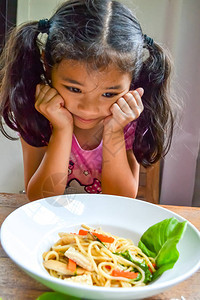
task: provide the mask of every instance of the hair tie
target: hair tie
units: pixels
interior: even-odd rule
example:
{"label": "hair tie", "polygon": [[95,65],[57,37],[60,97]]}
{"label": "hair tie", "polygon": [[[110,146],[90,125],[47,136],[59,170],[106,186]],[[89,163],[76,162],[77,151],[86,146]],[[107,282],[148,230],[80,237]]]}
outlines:
{"label": "hair tie", "polygon": [[144,41],[147,45],[152,46],[154,42],[153,39],[145,34],[144,37]]}
{"label": "hair tie", "polygon": [[48,19],[41,19],[40,21],[39,19],[38,26],[38,30],[42,33],[47,33],[47,34],[49,33],[50,23]]}

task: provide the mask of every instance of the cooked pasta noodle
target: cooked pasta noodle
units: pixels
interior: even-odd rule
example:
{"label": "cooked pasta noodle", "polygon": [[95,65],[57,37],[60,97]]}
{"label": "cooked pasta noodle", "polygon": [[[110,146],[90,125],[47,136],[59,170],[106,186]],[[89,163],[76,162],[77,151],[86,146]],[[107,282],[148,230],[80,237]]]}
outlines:
{"label": "cooked pasta noodle", "polygon": [[109,234],[99,229],[93,229],[86,225],[82,225],[83,228],[88,230],[80,229],[79,233],[59,233],[60,238],[52,247],[48,252],[43,253],[43,262],[44,266],[48,271],[51,276],[59,278],[68,281],[97,286],[112,287],[125,287],[142,286],[151,281],[152,275],[155,271],[155,259],[146,256],[131,240]]}

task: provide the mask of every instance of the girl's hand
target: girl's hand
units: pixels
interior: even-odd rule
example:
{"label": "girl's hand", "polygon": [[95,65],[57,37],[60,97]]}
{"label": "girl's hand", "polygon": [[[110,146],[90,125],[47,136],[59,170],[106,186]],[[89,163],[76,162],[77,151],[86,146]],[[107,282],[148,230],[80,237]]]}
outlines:
{"label": "girl's hand", "polygon": [[55,129],[66,129],[69,125],[73,125],[73,118],[70,112],[66,109],[64,105],[65,105],[64,100],[57,91],[57,90],[53,88],[48,85],[40,84],[39,83],[36,87],[36,92],[35,96],[36,100],[35,105],[36,110],[46,117],[50,122]]}
{"label": "girl's hand", "polygon": [[107,131],[116,132],[123,129],[127,124],[134,120],[138,118],[142,112],[144,108],[143,105],[141,98],[144,93],[144,91],[141,87],[133,91],[130,91],[122,97],[117,100],[111,107],[110,110],[112,114],[112,115],[108,116],[104,121],[104,129]]}

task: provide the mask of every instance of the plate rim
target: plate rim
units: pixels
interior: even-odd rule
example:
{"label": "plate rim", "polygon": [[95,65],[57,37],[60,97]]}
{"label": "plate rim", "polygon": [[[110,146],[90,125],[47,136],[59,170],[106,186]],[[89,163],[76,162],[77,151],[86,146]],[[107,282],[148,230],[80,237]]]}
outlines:
{"label": "plate rim", "polygon": [[[109,294],[119,292],[119,288],[114,288],[93,286],[91,287],[87,286],[83,286],[79,284],[71,282],[64,282],[57,278],[52,277],[48,274],[39,273],[41,272],[31,270],[24,266],[20,263],[15,260],[7,251],[4,241],[2,237],[4,234],[4,228],[9,220],[15,214],[20,210],[26,206],[30,206],[34,203],[41,203],[44,201],[50,202],[54,198],[66,196],[67,198],[71,195],[81,196],[88,197],[95,196],[92,194],[69,194],[65,195],[55,196],[39,199],[32,202],[27,203],[17,208],[8,215],[2,223],[0,230],[0,238],[2,246],[4,250],[10,259],[19,267],[30,276],[35,278],[35,276],[41,278],[50,282],[54,282],[59,285],[65,286],[70,288],[74,288],[78,287],[80,290],[89,292],[94,291],[92,292],[97,292],[102,291]],[[162,210],[169,212],[183,221],[187,221],[187,226],[189,225],[196,233],[200,240],[200,233],[198,229],[189,221],[185,218],[178,214],[170,210],[165,207],[159,206],[156,204],[137,199],[126,197],[112,195],[100,194],[94,194],[98,197],[117,198],[115,197],[121,198],[125,198],[129,200],[151,206],[157,207]],[[156,283],[156,289],[161,289],[165,288],[166,289],[175,285],[190,277],[193,274],[200,268],[200,258],[199,263],[186,273],[186,275],[179,275],[176,279],[168,280],[166,285],[166,282]],[[135,289],[125,288],[122,290],[127,293],[127,295],[131,293],[132,295],[139,292],[140,293],[143,291],[151,291],[155,289],[155,285],[149,283],[149,285],[138,287]],[[37,281],[41,281],[37,279]]]}

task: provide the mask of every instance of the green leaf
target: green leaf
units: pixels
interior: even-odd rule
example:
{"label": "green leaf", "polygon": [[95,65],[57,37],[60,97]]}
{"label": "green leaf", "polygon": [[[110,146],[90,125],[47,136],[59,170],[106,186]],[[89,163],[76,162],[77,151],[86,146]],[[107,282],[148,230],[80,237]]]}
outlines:
{"label": "green leaf", "polygon": [[[150,272],[148,267],[145,262],[146,261],[140,262],[133,259],[133,258],[128,250],[126,250],[126,251],[122,253],[123,252],[119,253],[119,254],[126,259],[134,263],[140,267],[145,273],[145,278],[144,283],[147,283],[151,281],[152,280],[152,276],[151,272]],[[136,277],[136,280],[140,280],[139,276],[137,279]]]}
{"label": "green leaf", "polygon": [[156,262],[157,269],[153,276],[153,281],[157,278],[165,271],[172,268],[178,259],[179,257],[179,253],[176,247],[179,241],[183,235],[187,225],[187,221],[180,222],[173,217],[173,218],[166,219],[150,227],[142,236],[138,244],[138,246],[147,256],[155,258]]}
{"label": "green leaf", "polygon": [[36,300],[81,300],[81,298],[74,297],[69,295],[65,295],[58,292],[47,292],[39,296]]}

